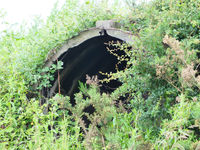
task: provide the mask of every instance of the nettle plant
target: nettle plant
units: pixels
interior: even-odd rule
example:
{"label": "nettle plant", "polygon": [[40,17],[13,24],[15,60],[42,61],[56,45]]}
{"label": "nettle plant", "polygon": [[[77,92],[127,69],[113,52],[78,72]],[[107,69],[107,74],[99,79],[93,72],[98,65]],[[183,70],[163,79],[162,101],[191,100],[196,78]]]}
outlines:
{"label": "nettle plant", "polygon": [[58,60],[56,64],[52,64],[51,67],[46,67],[37,69],[37,73],[31,76],[32,80],[30,80],[31,82],[30,84],[32,85],[37,84],[36,88],[37,90],[41,90],[43,88],[48,88],[52,86],[50,82],[54,80],[54,74],[57,72],[59,75],[59,70],[63,68],[63,66],[62,68],[63,62]]}

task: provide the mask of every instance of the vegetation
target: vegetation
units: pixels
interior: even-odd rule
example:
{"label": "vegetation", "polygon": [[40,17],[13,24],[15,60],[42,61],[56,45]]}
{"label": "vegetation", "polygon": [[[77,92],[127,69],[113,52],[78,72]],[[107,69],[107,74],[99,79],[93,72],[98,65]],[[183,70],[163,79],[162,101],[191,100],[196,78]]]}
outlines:
{"label": "vegetation", "polygon": [[[28,30],[22,25],[19,31],[7,30],[0,34],[0,129],[0,149],[96,149],[122,149],[135,150],[147,149],[166,150],[170,149],[193,150],[198,150],[200,147],[200,69],[199,65],[200,49],[200,0],[155,0],[149,3],[142,3],[137,5],[132,1],[126,1],[128,5],[121,6],[118,0],[112,8],[107,1],[98,2],[98,6],[94,1],[87,1],[82,5],[76,0],[66,0],[65,4],[60,11],[55,8],[45,23],[37,18],[34,25]],[[49,51],[55,48],[59,48],[65,40],[69,39],[83,30],[94,26],[96,21],[104,19],[118,19],[123,26],[122,29],[131,31],[137,36],[131,46],[132,50],[127,50],[127,45],[116,45],[118,49],[126,52],[129,57],[128,66],[124,71],[120,71],[116,73],[110,73],[104,81],[100,81],[89,78],[90,82],[90,87],[86,86],[84,83],[80,84],[80,92],[75,95],[77,105],[71,106],[69,98],[58,94],[49,100],[49,112],[43,113],[47,106],[39,103],[41,98],[40,89],[44,87],[51,87],[50,82],[53,77],[52,73],[61,68],[62,64],[48,68],[43,68],[43,64]],[[102,82],[106,82],[114,78],[118,78],[123,84],[112,93],[108,94],[99,92],[99,86]],[[92,104],[96,111],[92,114],[85,113],[84,108]],[[86,127],[82,120],[84,114],[91,122],[89,127]],[[38,86],[34,91],[33,85]],[[119,59],[123,59],[122,55]]]}

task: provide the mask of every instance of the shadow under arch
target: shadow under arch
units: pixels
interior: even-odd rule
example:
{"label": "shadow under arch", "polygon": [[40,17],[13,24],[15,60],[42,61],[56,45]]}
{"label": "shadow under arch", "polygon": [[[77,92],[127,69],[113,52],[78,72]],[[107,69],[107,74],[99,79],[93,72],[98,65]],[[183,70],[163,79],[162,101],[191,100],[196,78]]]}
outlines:
{"label": "shadow under arch", "polygon": [[[133,35],[129,32],[122,31],[118,29],[106,29],[107,34],[101,35],[99,34],[101,30],[97,28],[93,28],[82,32],[77,36],[64,43],[62,47],[56,53],[50,54],[46,62],[47,67],[54,63],[58,60],[63,62],[63,68],[60,72],[60,82],[61,94],[65,95],[72,96],[79,91],[78,85],[78,81],[85,83],[86,81],[86,74],[90,76],[97,75],[100,80],[106,77],[98,72],[116,72],[116,65],[119,61],[116,56],[115,56],[108,51],[107,48],[112,50],[116,48],[115,46],[106,44],[110,42],[129,43],[133,40]],[[101,87],[101,91],[104,92],[109,93],[121,85],[120,81],[114,80],[110,82],[105,84]],[[57,93],[58,93],[58,83],[57,74],[54,75],[55,79],[52,83],[52,87],[44,92],[45,97],[51,97]],[[122,62],[119,67],[119,71],[120,70],[124,69],[126,65],[126,62]],[[121,56],[125,54],[123,51],[117,51],[116,53]],[[71,102],[73,106],[75,103],[72,97]]]}

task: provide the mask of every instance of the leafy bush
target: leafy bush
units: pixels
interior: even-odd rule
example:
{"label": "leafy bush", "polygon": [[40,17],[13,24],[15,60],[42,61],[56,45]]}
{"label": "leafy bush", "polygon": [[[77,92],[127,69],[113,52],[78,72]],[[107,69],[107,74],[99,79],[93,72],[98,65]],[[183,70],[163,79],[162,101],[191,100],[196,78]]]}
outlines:
{"label": "leafy bush", "polygon": [[[22,27],[20,31],[16,32],[9,30],[4,32],[0,40],[0,130],[0,149],[164,149],[198,149],[199,145],[200,123],[200,98],[199,89],[200,85],[199,74],[199,39],[200,17],[199,12],[200,4],[200,0],[184,0],[180,1],[174,0],[155,0],[149,3],[144,3],[126,8],[131,8],[128,15],[121,14],[118,4],[115,8],[110,7],[106,1],[97,3],[88,1],[79,9],[81,4],[76,1],[67,0],[63,8],[59,11],[55,8],[45,23],[37,18],[35,23],[28,31]],[[80,92],[75,95],[76,105],[72,107],[70,103],[69,97],[65,97],[59,94],[48,100],[48,105],[42,105],[38,102],[44,98],[38,90],[33,91],[32,86],[35,85],[39,89],[50,86],[50,82],[53,77],[52,73],[56,70],[62,68],[62,62],[49,68],[43,68],[44,61],[49,51],[53,49],[56,51],[62,44],[66,40],[71,38],[83,30],[94,26],[97,20],[110,19],[120,19],[123,26],[122,29],[130,30],[136,35],[131,47],[126,45],[118,45],[119,50],[125,51],[130,58],[116,56],[122,61],[127,60],[128,64],[125,70],[114,73],[107,74],[108,78],[100,82],[107,82],[112,79],[117,79],[121,81],[122,85],[110,94],[99,92],[99,84],[96,79],[90,83],[90,87],[80,83]],[[87,113],[85,109],[91,106],[94,108],[94,113]],[[83,118],[86,117],[90,123],[87,127],[84,123]]]}

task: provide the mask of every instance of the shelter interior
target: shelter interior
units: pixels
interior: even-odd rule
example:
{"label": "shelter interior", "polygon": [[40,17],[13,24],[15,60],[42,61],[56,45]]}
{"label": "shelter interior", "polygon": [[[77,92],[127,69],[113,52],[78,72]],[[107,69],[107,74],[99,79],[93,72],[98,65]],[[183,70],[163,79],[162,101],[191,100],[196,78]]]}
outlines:
{"label": "shelter interior", "polygon": [[[107,77],[100,72],[106,73],[115,72],[119,70],[126,68],[127,61],[123,61],[119,63],[118,56],[125,55],[124,51],[120,50],[116,43],[125,43],[125,42],[117,38],[104,34],[106,35],[101,35],[87,40],[75,47],[69,49],[58,58],[58,60],[63,62],[63,68],[60,72],[60,88],[61,94],[71,96],[71,104],[74,105],[75,103],[73,95],[79,91],[79,81],[86,84],[86,75],[91,76],[89,77],[97,76],[99,81]],[[112,80],[108,83],[101,83],[100,90],[102,92],[110,93],[122,84],[117,80]],[[118,55],[117,56],[113,55],[109,50],[114,50],[113,53]],[[54,92],[58,94],[58,85]],[[55,74],[55,79],[57,79],[57,74]]]}

